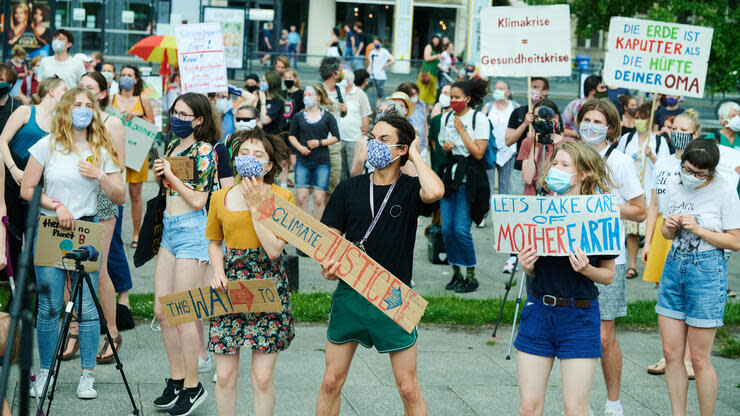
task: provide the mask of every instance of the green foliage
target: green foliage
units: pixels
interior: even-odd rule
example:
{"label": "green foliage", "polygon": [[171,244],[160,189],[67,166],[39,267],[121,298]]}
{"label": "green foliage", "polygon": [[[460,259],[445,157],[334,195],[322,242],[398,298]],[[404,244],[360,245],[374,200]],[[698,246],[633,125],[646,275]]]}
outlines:
{"label": "green foliage", "polygon": [[714,29],[706,82],[706,88],[710,94],[737,91],[737,83],[740,78],[740,33],[738,29],[740,21],[740,8],[737,3],[724,0],[659,0],[655,1],[633,0],[574,0],[570,1],[546,0],[527,0],[529,4],[546,5],[564,3],[569,3],[572,16],[577,19],[576,34],[582,38],[589,38],[600,30],[608,31],[610,19],[614,16],[633,17],[638,15],[653,20],[696,25],[710,27]]}

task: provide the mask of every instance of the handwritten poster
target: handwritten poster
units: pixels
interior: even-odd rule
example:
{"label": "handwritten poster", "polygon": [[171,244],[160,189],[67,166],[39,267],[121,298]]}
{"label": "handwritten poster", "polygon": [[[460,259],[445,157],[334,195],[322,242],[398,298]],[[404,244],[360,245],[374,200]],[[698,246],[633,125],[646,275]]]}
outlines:
{"label": "handwritten poster", "polygon": [[281,312],[283,308],[272,278],[241,281],[229,281],[227,291],[217,291],[208,286],[199,287],[185,291],[158,297],[168,325],[171,326],[192,321],[208,319],[217,316],[235,313]]}
{"label": "handwritten poster", "polygon": [[[85,245],[90,245],[101,251],[103,235],[103,228],[102,224],[76,220],[73,229],[62,229],[57,218],[41,215],[39,220],[34,257],[34,265],[74,270],[75,264],[74,260],[66,260],[62,263],[63,256],[73,250]],[[82,263],[86,272],[92,273],[98,270],[100,260],[94,262],[88,261]]]}
{"label": "handwritten poster", "polygon": [[611,17],[609,35],[604,67],[604,81],[608,85],[655,93],[702,98],[704,94],[705,81],[713,33],[713,28],[622,17]]}
{"label": "handwritten poster", "polygon": [[341,264],[336,275],[408,332],[411,333],[421,318],[428,302],[411,289],[352,243],[334,232],[312,216],[268,189],[264,199],[258,209],[259,214],[258,221],[264,225],[279,237],[305,253],[321,264],[333,259]]}
{"label": "handwritten poster", "polygon": [[518,7],[488,7],[483,9],[481,14],[480,45],[480,72],[482,76],[510,76],[515,77],[538,76],[569,76],[571,72],[571,38],[569,5],[561,5]]}
{"label": "handwritten poster", "polygon": [[125,165],[130,168],[135,170],[139,170],[143,164],[153,143],[157,136],[159,129],[155,124],[146,121],[139,117],[134,117],[129,120],[125,120],[125,114],[120,110],[112,106],[108,106],[105,111],[112,116],[121,119],[125,129],[126,151],[126,155]]}
{"label": "handwritten poster", "polygon": [[538,255],[549,256],[566,256],[577,247],[587,254],[618,254],[622,251],[623,231],[619,221],[619,208],[612,194],[597,195],[556,197],[501,195],[493,195],[491,209],[494,227],[494,247],[497,252],[510,253],[518,253],[529,245],[535,248]]}
{"label": "handwritten poster", "polygon": [[726,146],[718,146],[720,153],[720,160],[716,170],[723,179],[731,184],[733,189],[736,189],[740,180],[740,175],[735,169],[740,166],[740,150]]}
{"label": "handwritten poster", "polygon": [[228,87],[226,71],[225,55],[221,27],[219,23],[204,23],[200,24],[188,24],[176,26],[176,34],[178,53],[178,60],[182,90],[183,93],[191,92],[202,93],[227,91]]}
{"label": "handwritten poster", "polygon": [[220,24],[222,31],[226,68],[242,68],[244,59],[243,57],[244,45],[244,25],[245,17],[243,9],[236,9],[212,7],[203,7],[203,22],[215,22]]}

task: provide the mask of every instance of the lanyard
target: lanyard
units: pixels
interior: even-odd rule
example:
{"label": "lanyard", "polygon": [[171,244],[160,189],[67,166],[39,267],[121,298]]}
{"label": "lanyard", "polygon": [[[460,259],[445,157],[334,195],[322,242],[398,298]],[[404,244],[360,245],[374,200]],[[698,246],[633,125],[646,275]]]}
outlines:
{"label": "lanyard", "polygon": [[393,191],[398,179],[393,183],[386,194],[376,215],[374,205],[374,189],[373,178],[374,174],[371,174],[369,179],[370,179],[369,191],[371,214],[374,217],[369,227],[361,240],[356,245],[364,252],[366,252],[364,245],[377,223]]}

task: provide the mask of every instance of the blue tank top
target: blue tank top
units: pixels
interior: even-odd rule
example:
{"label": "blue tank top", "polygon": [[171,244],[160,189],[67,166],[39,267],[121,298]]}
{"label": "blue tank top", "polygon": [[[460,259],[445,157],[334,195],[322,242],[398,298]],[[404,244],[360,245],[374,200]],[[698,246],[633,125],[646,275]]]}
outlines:
{"label": "blue tank top", "polygon": [[36,113],[35,106],[31,106],[31,113],[28,122],[19,129],[9,144],[10,149],[14,157],[16,163],[20,169],[24,169],[29,157],[29,149],[42,138],[49,134],[49,133],[40,128],[36,121]]}

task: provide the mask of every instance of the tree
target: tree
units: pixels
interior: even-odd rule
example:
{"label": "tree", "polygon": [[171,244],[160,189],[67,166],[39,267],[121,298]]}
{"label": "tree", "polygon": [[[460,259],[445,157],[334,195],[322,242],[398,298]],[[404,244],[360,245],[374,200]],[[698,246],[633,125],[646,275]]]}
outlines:
{"label": "tree", "polygon": [[638,15],[644,16],[648,19],[661,21],[710,27],[714,29],[706,81],[706,89],[712,94],[737,91],[740,80],[740,0],[658,0],[653,2],[642,0],[573,0],[569,1],[547,0],[526,0],[531,4],[544,5],[569,3],[571,14],[577,18],[576,35],[582,38],[589,38],[600,30],[608,31],[611,16],[632,17]]}

